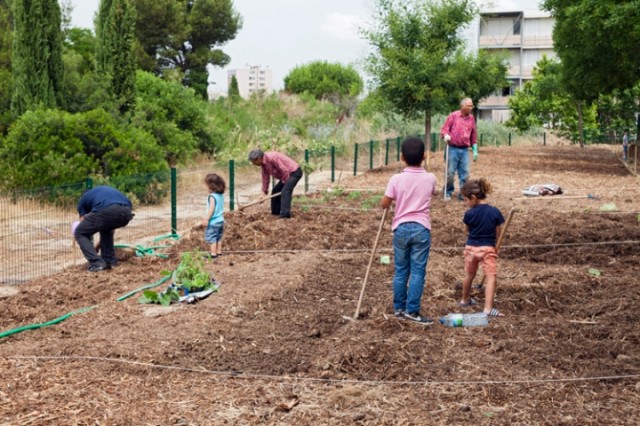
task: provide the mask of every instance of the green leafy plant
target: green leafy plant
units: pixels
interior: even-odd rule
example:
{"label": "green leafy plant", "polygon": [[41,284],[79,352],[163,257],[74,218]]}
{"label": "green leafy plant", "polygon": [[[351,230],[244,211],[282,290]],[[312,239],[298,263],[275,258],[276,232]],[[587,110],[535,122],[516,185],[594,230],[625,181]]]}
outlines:
{"label": "green leafy plant", "polygon": [[173,302],[178,301],[183,293],[189,293],[217,289],[215,282],[211,279],[211,275],[205,268],[204,253],[197,251],[183,253],[180,264],[174,271],[165,270],[160,273],[164,276],[171,276],[172,284],[166,291],[159,293],[150,290],[144,291],[142,296],[138,299],[138,303],[143,304],[159,304],[163,306],[168,306]]}
{"label": "green leafy plant", "polygon": [[360,199],[362,195],[362,193],[358,191],[352,191],[347,194],[347,199],[350,201],[354,201]]}
{"label": "green leafy plant", "polygon": [[180,297],[178,291],[174,288],[170,288],[165,292],[161,293],[157,293],[153,291],[149,290],[144,291],[142,296],[138,299],[138,303],[143,304],[159,304],[163,306],[169,306],[171,302],[178,301]]}
{"label": "green leafy plant", "polygon": [[197,251],[195,252],[187,252],[182,255],[181,262],[178,266],[172,273],[172,278],[173,282],[176,286],[186,288],[189,292],[206,290],[212,288],[211,276],[209,272],[205,269],[204,254]]}
{"label": "green leafy plant", "polygon": [[377,207],[380,203],[382,196],[381,194],[376,194],[369,197],[362,202],[362,208],[368,210]]}
{"label": "green leafy plant", "polygon": [[587,272],[588,272],[589,275],[596,277],[600,277],[602,273],[601,272],[599,269],[593,268],[589,268]]}

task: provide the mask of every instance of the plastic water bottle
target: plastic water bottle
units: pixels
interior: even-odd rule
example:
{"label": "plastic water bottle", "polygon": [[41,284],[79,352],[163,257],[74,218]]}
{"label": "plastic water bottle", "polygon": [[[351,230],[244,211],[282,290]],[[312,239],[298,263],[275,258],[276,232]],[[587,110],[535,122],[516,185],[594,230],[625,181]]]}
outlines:
{"label": "plastic water bottle", "polygon": [[447,327],[482,327],[488,325],[488,316],[484,313],[479,313],[466,314],[456,313],[452,313],[440,318],[439,322]]}

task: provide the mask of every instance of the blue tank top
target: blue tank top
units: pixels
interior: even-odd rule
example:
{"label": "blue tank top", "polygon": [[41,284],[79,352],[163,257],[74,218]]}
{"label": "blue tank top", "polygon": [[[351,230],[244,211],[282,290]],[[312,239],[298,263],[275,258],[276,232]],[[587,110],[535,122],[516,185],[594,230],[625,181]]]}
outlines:
{"label": "blue tank top", "polygon": [[207,198],[207,203],[206,212],[209,213],[211,198],[215,201],[215,206],[213,214],[209,220],[209,224],[215,224],[224,222],[223,211],[224,213],[224,198],[223,194],[217,193],[211,193]]}

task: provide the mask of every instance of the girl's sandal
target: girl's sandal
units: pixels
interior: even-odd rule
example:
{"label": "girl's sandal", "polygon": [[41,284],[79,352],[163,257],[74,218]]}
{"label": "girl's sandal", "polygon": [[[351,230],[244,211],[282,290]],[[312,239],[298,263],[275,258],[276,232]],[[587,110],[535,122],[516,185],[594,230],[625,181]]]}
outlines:
{"label": "girl's sandal", "polygon": [[465,303],[463,302],[459,302],[459,306],[462,307],[468,307],[477,305],[477,300],[473,298],[471,298],[470,297],[469,302]]}
{"label": "girl's sandal", "polygon": [[504,317],[505,315],[495,308],[492,308],[490,312],[488,313],[487,314],[488,317]]}

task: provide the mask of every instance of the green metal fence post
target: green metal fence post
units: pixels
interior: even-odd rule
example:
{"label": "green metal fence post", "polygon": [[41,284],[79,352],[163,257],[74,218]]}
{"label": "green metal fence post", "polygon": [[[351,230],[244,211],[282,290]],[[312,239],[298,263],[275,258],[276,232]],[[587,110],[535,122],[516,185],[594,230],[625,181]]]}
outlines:
{"label": "green metal fence post", "polygon": [[385,159],[385,165],[386,167],[389,163],[389,155],[390,143],[390,139],[387,138],[386,140]]}
{"label": "green metal fence post", "polygon": [[375,141],[371,140],[369,142],[369,169],[372,170],[373,168],[373,156],[374,142]]}
{"label": "green metal fence post", "polygon": [[89,178],[86,179],[85,184],[85,189],[88,190],[93,188],[93,179],[89,177]]}
{"label": "green metal fence post", "polygon": [[483,145],[483,135],[481,132],[480,137],[480,142],[479,144],[481,148]]}
{"label": "green metal fence post", "polygon": [[171,234],[176,235],[178,231],[177,228],[177,171],[175,167],[172,167],[171,170]]}
{"label": "green metal fence post", "polygon": [[434,132],[432,133],[431,134],[431,152],[436,152],[437,145],[437,134],[438,133]]}
{"label": "green metal fence post", "polygon": [[332,183],[335,182],[335,146],[332,145],[331,148],[331,181]]}
{"label": "green metal fence post", "polygon": [[543,146],[546,146],[546,132],[547,131],[543,132]]}
{"label": "green metal fence post", "polygon": [[[309,170],[309,150],[305,148],[304,155],[304,159],[307,170]],[[304,173],[305,181],[305,194],[308,193],[309,189],[309,177],[307,172]]]}
{"label": "green metal fence post", "polygon": [[512,134],[513,133],[509,132],[508,137],[508,145],[511,146],[512,144]]}
{"label": "green metal fence post", "polygon": [[229,162],[229,207],[230,211],[234,211],[235,207],[235,164],[232,158]]}
{"label": "green metal fence post", "polygon": [[396,161],[400,161],[401,143],[401,138],[399,135],[396,139]]}
{"label": "green metal fence post", "polygon": [[353,175],[355,176],[357,175],[358,157],[358,143],[354,144],[354,164]]}

